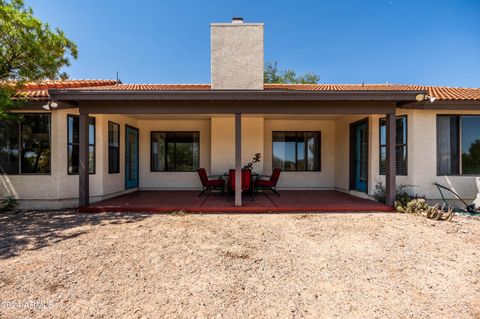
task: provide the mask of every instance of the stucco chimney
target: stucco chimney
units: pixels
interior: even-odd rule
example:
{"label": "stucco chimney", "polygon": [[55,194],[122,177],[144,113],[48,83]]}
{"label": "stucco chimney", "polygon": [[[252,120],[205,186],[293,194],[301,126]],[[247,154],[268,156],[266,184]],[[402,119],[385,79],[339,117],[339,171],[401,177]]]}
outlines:
{"label": "stucco chimney", "polygon": [[263,23],[244,23],[242,18],[233,18],[231,23],[211,23],[211,81],[212,89],[224,89],[263,90],[264,77],[263,73],[264,63],[264,27]]}

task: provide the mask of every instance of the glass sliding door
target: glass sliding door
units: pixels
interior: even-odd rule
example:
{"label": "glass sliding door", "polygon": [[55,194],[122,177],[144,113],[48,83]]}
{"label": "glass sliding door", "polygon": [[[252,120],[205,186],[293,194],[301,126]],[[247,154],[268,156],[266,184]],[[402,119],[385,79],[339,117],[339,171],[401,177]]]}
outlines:
{"label": "glass sliding door", "polygon": [[126,189],[138,187],[139,183],[139,157],[138,138],[138,129],[130,126],[126,126],[126,135],[125,158],[125,187]]}

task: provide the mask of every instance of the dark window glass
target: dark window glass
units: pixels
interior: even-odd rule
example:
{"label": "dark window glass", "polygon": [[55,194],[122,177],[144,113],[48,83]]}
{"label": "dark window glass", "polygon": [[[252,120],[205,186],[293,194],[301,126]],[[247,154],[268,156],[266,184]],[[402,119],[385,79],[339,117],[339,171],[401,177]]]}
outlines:
{"label": "dark window glass", "polygon": [[120,146],[120,127],[118,123],[108,122],[108,140],[109,154],[108,152],[109,173],[119,173],[120,169],[120,154],[119,150]]}
{"label": "dark window glass", "polygon": [[187,172],[196,171],[199,167],[200,150],[199,145],[199,132],[151,132],[151,171],[180,171]]}
{"label": "dark window glass", "polygon": [[480,116],[461,116],[461,136],[462,144],[461,142],[462,152],[462,174],[480,174]]}
{"label": "dark window glass", "polygon": [[273,132],[272,137],[272,162],[273,168],[279,168],[286,171],[320,171],[320,132]]}
{"label": "dark window glass", "polygon": [[28,114],[30,115],[24,115],[21,124],[21,173],[50,173],[50,160],[51,156],[50,151],[50,115],[46,114],[38,115]]}
{"label": "dark window glass", "polygon": [[459,159],[459,116],[437,116],[437,173],[443,175],[460,174]]}
{"label": "dark window glass", "polygon": [[18,174],[19,172],[19,123],[13,122],[2,121],[0,124],[0,173],[14,174]]}
{"label": "dark window glass", "polygon": [[0,172],[15,174],[46,174],[50,173],[51,162],[50,145],[50,114],[44,114],[39,113],[35,114],[22,114],[19,122],[0,122]]}
{"label": "dark window glass", "polygon": [[480,116],[463,116],[439,115],[437,118],[437,175],[480,174]]}
{"label": "dark window glass", "polygon": [[[79,116],[75,115],[68,115],[67,119],[68,127],[68,135],[67,139],[68,143],[67,149],[68,153],[67,163],[68,167],[68,174],[78,174],[79,170]],[[90,117],[89,122],[89,174],[95,174],[95,118]]]}
{"label": "dark window glass", "polygon": [[[401,116],[396,118],[396,175],[408,175],[408,162],[407,125],[407,116]],[[380,148],[379,152],[380,156],[380,175],[385,175],[386,171],[386,155],[387,151],[386,146],[386,119],[382,118],[380,121],[379,133],[380,135]]]}

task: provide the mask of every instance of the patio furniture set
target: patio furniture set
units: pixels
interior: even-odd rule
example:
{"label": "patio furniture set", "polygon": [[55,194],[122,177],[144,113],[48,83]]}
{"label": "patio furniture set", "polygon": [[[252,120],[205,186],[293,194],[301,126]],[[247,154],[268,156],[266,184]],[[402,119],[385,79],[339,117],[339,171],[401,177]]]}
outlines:
{"label": "patio furniture set", "polygon": [[[275,168],[271,175],[261,175],[249,169],[242,169],[241,174],[241,191],[250,194],[252,197],[252,201],[259,190],[270,190],[278,196],[281,196],[276,189],[279,178],[281,173],[281,169]],[[234,194],[235,190],[235,170],[230,168],[229,172],[222,175],[218,175],[208,176],[204,168],[199,168],[198,172],[203,188],[203,189],[199,195],[200,196],[208,191],[219,190],[224,195],[226,187],[228,194]]]}

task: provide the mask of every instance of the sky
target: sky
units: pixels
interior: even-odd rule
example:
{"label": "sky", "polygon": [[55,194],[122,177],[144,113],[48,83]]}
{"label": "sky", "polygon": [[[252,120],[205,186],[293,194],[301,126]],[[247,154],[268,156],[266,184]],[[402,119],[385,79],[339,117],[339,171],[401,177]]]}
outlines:
{"label": "sky", "polygon": [[243,17],[246,22],[265,22],[265,61],[277,61],[280,69],[292,69],[299,73],[312,72],[320,75],[320,83],[389,83],[451,86],[460,87],[480,87],[480,0],[317,0],[295,1],[275,0],[205,0],[201,1],[167,0],[158,1],[150,0],[26,0],[27,5],[33,8],[35,16],[55,27],[59,27],[79,48],[79,56],[66,71],[72,79],[115,79],[117,70],[123,83],[210,83],[210,22],[230,22],[232,17]]}

